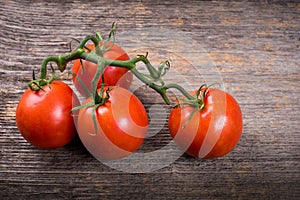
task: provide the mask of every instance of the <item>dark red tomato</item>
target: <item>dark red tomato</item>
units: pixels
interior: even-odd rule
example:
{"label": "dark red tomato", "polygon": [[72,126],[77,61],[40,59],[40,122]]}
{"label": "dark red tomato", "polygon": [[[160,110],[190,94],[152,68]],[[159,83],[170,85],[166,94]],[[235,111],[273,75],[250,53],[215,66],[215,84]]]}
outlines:
{"label": "dark red tomato", "polygon": [[180,148],[188,154],[194,157],[201,158],[213,158],[222,156],[230,152],[236,145],[241,137],[243,124],[242,121],[242,113],[238,103],[231,95],[221,90],[213,88],[209,88],[204,100],[204,108],[195,112],[191,118],[190,116],[195,109],[189,105],[185,105],[172,109],[169,118],[168,124],[171,135]]}
{"label": "dark red tomato", "polygon": [[[80,109],[78,119],[78,133],[82,142],[91,154],[98,159],[113,160],[122,158],[128,156],[138,149],[142,144],[146,135],[148,126],[148,117],[145,109],[143,105],[137,97],[129,91],[120,87],[115,87],[110,93],[110,98],[106,103],[100,106],[95,111],[93,106]],[[93,112],[95,112],[97,127],[97,132],[93,122]],[[83,104],[84,105],[89,103],[92,101],[89,97]]]}
{"label": "dark red tomato", "polygon": [[[79,59],[74,61],[72,69],[73,74],[77,74],[73,76],[73,82],[76,88],[80,93],[86,97],[89,95],[86,93],[82,84],[84,84],[91,93],[92,85],[92,81],[95,75],[97,68],[97,64],[88,61],[82,60],[82,66]],[[106,66],[104,73],[104,80],[107,86],[115,86],[117,85],[122,87],[128,89],[132,83],[133,75],[128,69],[119,67],[111,66]],[[104,56],[102,57],[114,60],[129,60],[130,58],[126,52],[122,48],[117,45],[112,43],[108,43],[107,47],[112,47],[102,55]],[[92,45],[86,46],[90,49],[94,50],[94,44],[90,44]],[[100,88],[102,82],[100,77],[98,83],[98,88]],[[100,42],[100,47],[102,44]]]}
{"label": "dark red tomato", "polygon": [[34,146],[43,149],[54,149],[65,145],[73,139],[76,133],[76,129],[73,117],[70,111],[74,107],[79,105],[79,101],[69,86],[63,82],[59,81],[53,81],[51,84],[44,86],[42,90],[34,91],[27,89],[20,99],[16,112],[16,123],[21,133],[26,140]]}

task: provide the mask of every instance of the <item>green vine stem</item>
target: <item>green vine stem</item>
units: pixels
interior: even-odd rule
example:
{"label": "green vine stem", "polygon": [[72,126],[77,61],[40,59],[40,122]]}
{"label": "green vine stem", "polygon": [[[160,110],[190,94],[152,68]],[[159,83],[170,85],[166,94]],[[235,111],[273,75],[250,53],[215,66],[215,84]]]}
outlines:
{"label": "green vine stem", "polygon": [[[168,61],[163,62],[157,69],[152,65],[147,57],[148,53],[145,55],[139,55],[136,57],[129,60],[124,61],[107,59],[102,56],[104,52],[109,50],[105,47],[107,43],[105,43],[104,48],[105,49],[101,48],[99,44],[103,41],[101,36],[98,32],[95,36],[88,36],[83,39],[79,44],[76,49],[64,55],[55,56],[51,56],[44,59],[41,66],[41,72],[40,79],[31,81],[28,86],[33,90],[39,90],[42,86],[51,82],[46,80],[47,67],[49,63],[53,62],[57,64],[58,69],[62,72],[66,69],[67,63],[73,60],[77,59],[81,59],[92,62],[96,64],[102,68],[106,66],[114,66],[126,68],[132,72],[137,78],[148,86],[153,89],[161,95],[166,104],[170,105],[171,101],[167,95],[167,89],[177,89],[180,93],[187,98],[187,102],[191,105],[193,105],[200,109],[203,107],[203,99],[192,95],[188,92],[181,86],[175,83],[165,84],[162,77],[170,67],[170,65]],[[137,70],[136,65],[140,62],[144,63],[150,75],[145,75]],[[95,46],[95,51],[90,50],[86,51],[86,45],[90,40]],[[114,34],[114,30],[113,27],[110,33],[109,40]],[[98,77],[93,77],[98,80],[99,74],[97,74]],[[96,91],[96,87],[92,89]],[[102,69],[98,71],[104,71]]]}
{"label": "green vine stem", "polygon": [[[189,94],[184,88],[177,84],[158,85],[152,80],[156,80],[160,79],[162,74],[152,66],[150,62],[146,57],[147,56],[140,55],[135,58],[126,61],[114,60],[104,58],[100,58],[104,60],[105,64],[106,65],[122,67],[129,69],[136,77],[148,86],[153,89],[161,95],[164,100],[166,104],[170,105],[171,103],[166,93],[167,89],[171,89],[172,88],[176,89],[182,93],[187,99],[191,100],[195,99],[195,97]],[[86,60],[94,63],[98,63],[98,61],[99,57],[96,55],[92,55],[88,53],[85,52],[80,54],[81,59],[85,59]],[[136,64],[139,62],[143,62],[146,66],[148,71],[149,71],[151,79],[148,78],[148,77],[141,73],[136,69]]]}

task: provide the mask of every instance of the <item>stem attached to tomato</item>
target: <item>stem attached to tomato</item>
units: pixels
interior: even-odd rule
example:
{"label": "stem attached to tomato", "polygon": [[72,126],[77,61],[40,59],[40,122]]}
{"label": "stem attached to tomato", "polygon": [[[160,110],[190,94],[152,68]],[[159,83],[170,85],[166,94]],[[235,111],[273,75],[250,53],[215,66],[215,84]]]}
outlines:
{"label": "stem attached to tomato", "polygon": [[[147,56],[140,55],[135,58],[126,61],[114,60],[103,58],[99,58],[99,56],[85,52],[83,52],[80,56],[82,60],[83,59],[97,64],[99,59],[103,60],[104,63],[105,61],[105,65],[121,67],[129,69],[136,77],[148,86],[153,89],[161,95],[164,100],[166,104],[170,105],[171,103],[167,95],[166,94],[167,89],[171,89],[172,88],[176,89],[182,93],[187,99],[192,100],[190,99],[195,99],[195,97],[189,94],[184,88],[177,84],[172,84],[164,85],[166,84],[159,85],[155,83],[155,81],[159,81],[165,73],[163,69],[159,70],[157,70],[152,66],[150,62],[146,57]],[[150,74],[149,77],[148,77],[141,73],[136,69],[136,64],[139,62],[143,62],[146,66]]]}
{"label": "stem attached to tomato", "polygon": [[[101,74],[106,66],[113,66],[126,68],[132,72],[137,78],[148,86],[153,89],[161,95],[164,100],[166,104],[170,105],[171,102],[166,93],[168,89],[176,89],[183,94],[182,95],[186,97],[188,104],[193,105],[199,108],[203,106],[203,101],[196,96],[193,96],[187,92],[184,88],[177,84],[173,83],[169,84],[165,84],[162,78],[170,67],[170,63],[167,61],[161,63],[157,69],[151,64],[147,57],[148,53],[145,55],[139,55],[136,57],[125,61],[108,59],[103,57],[103,53],[107,50],[106,47],[107,41],[102,50],[99,44],[103,41],[101,36],[98,32],[95,36],[88,36],[83,39],[75,50],[67,54],[58,56],[57,57],[51,56],[44,59],[42,63],[40,79],[31,81],[29,85],[32,90],[38,90],[44,85],[51,82],[46,80],[47,67],[48,63],[55,62],[59,70],[63,72],[66,68],[67,63],[73,60],[81,59],[98,64],[99,69],[93,80],[93,95],[95,98],[97,87],[97,80],[99,80]],[[150,75],[145,75],[137,70],[136,64],[140,62],[144,63]],[[95,46],[95,51],[88,49],[90,51],[84,51],[87,49],[86,45],[88,41],[92,41]],[[113,36],[114,32],[114,25],[110,34],[109,40]]]}

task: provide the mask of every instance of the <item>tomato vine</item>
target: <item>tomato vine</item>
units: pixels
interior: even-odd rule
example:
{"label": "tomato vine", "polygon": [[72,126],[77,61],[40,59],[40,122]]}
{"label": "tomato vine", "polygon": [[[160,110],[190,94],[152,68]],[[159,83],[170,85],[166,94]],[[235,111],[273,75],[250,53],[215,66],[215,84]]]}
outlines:
{"label": "tomato vine", "polygon": [[[30,108],[33,113],[34,109],[30,103],[29,98],[34,98],[45,103],[52,100],[45,100],[44,93],[36,96],[40,90],[51,90],[51,84],[55,82],[55,71],[52,65],[54,62],[60,72],[64,72],[68,63],[75,60],[81,60],[76,64],[77,70],[80,63],[82,72],[73,71],[73,75],[89,98],[81,105],[75,103],[76,107],[72,109],[72,103],[68,102],[65,106],[72,112],[79,109],[78,120],[78,130],[84,133],[83,139],[89,144],[92,152],[101,157],[111,159],[120,158],[136,150],[143,142],[148,126],[148,119],[145,109],[140,101],[129,91],[123,88],[112,85],[105,86],[105,70],[111,67],[123,68],[122,73],[118,73],[118,78],[128,71],[141,81],[148,87],[159,93],[162,98],[167,105],[173,104],[167,94],[168,89],[175,89],[183,95],[183,99],[178,100],[173,107],[169,117],[169,127],[170,133],[174,140],[182,150],[195,157],[210,158],[222,156],[232,150],[240,138],[242,131],[242,114],[239,106],[235,99],[226,92],[215,89],[210,89],[205,83],[192,93],[187,91],[180,85],[176,83],[165,83],[163,78],[170,69],[170,61],[161,62],[158,67],[154,67],[148,58],[148,53],[131,58],[113,42],[117,24],[113,23],[107,40],[103,40],[100,33],[87,36],[81,41],[73,39],[70,44],[70,52],[63,55],[46,57],[42,62],[39,79],[33,71],[33,80],[28,83],[30,92],[23,99],[21,105],[17,110],[17,119],[21,132],[30,140],[32,136],[29,122],[24,122],[28,116],[25,111]],[[89,72],[88,76],[93,75],[92,79],[81,80],[80,73],[90,69],[84,67],[84,63],[95,63],[94,71]],[[119,59],[114,59],[104,56],[113,49],[117,49],[119,54],[126,54],[125,58]],[[37,144],[45,141],[42,131],[36,131],[36,140],[31,140]],[[144,74],[137,69],[138,63],[143,63],[149,74]],[[47,146],[43,143],[42,148],[50,148],[65,144],[70,137],[57,144]],[[70,93],[58,98],[61,102],[65,97],[72,98],[72,90],[64,86]],[[86,133],[99,137],[100,146],[96,144],[94,138],[90,138]],[[114,114],[112,108],[118,110],[119,119],[111,119]],[[74,51],[71,46],[72,41],[79,42]],[[48,65],[52,71],[51,78],[47,78]],[[111,143],[115,144],[115,151],[107,152],[111,147]],[[115,133],[107,134],[111,132],[110,125],[114,127]],[[70,123],[70,129],[74,130],[74,121]],[[90,89],[84,84],[88,82],[92,84]],[[48,109],[44,110],[44,104],[40,109],[47,113]],[[63,113],[66,117],[69,113],[64,109]],[[43,129],[43,125],[48,121],[43,121],[40,128]],[[62,110],[63,106],[59,104],[57,107]],[[121,99],[125,94],[126,102]],[[53,132],[57,131],[54,123]],[[93,123],[93,127],[85,125]],[[56,92],[61,95],[63,90]],[[112,73],[115,79],[117,73]],[[129,130],[133,135],[127,134]],[[105,120],[110,121],[107,125]],[[131,142],[126,143],[123,139]],[[101,145],[106,146],[105,150]]]}
{"label": "tomato vine", "polygon": [[[76,49],[64,55],[55,56],[51,56],[44,59],[41,66],[41,74],[39,80],[33,80],[29,83],[29,87],[33,90],[38,90],[45,84],[49,83],[49,81],[46,81],[47,65],[52,62],[56,63],[57,67],[62,73],[66,68],[67,63],[73,60],[81,59],[97,64],[99,69],[95,77],[94,77],[94,82],[98,78],[96,76],[102,73],[104,67],[108,65],[112,66],[116,66],[128,69],[141,81],[148,86],[160,94],[166,104],[170,105],[171,101],[167,95],[167,90],[172,88],[177,90],[183,94],[188,100],[185,102],[198,108],[203,108],[203,103],[202,99],[194,95],[189,94],[183,87],[175,83],[165,84],[162,78],[167,72],[170,68],[170,64],[169,61],[161,62],[157,69],[155,68],[147,57],[148,53],[144,55],[138,55],[134,58],[125,61],[108,59],[102,56],[104,52],[108,50],[107,48],[100,48],[99,43],[103,41],[102,36],[97,32],[95,36],[91,35],[85,37],[79,44]],[[136,67],[141,61],[147,69],[150,74],[146,75],[138,71]],[[90,40],[95,46],[95,51],[85,51],[86,45]],[[108,40],[106,42],[110,40],[114,35],[115,28],[115,24],[113,24]],[[93,93],[96,92],[96,84],[95,82],[91,85],[93,85]],[[102,46],[106,47],[105,45]]]}

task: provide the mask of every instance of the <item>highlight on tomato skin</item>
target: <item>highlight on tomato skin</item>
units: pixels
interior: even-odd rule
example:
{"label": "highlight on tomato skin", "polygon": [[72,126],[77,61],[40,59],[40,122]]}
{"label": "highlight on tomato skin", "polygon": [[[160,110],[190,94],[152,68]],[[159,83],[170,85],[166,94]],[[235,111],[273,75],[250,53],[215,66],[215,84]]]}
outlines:
{"label": "highlight on tomato skin", "polygon": [[[84,60],[76,59],[78,60],[74,60],[72,68],[73,76],[73,82],[75,87],[79,92],[82,96],[88,97],[87,91],[86,93],[84,86],[90,93],[92,89],[92,80],[96,73],[97,69],[97,64]],[[133,75],[131,71],[125,68],[114,66],[106,66],[104,70],[104,77],[105,85],[110,86],[119,86],[128,89],[131,85],[133,79]],[[107,45],[108,50],[103,53],[103,57],[108,59],[125,61],[130,59],[127,53],[119,46],[110,42]],[[94,44],[91,44],[87,46],[88,49],[93,50],[95,49]],[[98,88],[100,88],[102,83],[102,79],[100,77],[98,83]],[[100,46],[104,45],[101,41]]]}
{"label": "highlight on tomato skin", "polygon": [[79,100],[70,87],[65,83],[61,81],[54,81],[37,91],[33,91],[28,88],[24,93],[20,99],[16,111],[16,121],[18,129],[24,138],[32,145],[40,149],[53,149],[61,147],[69,143],[75,136],[77,132],[75,127],[74,118],[70,111],[75,106],[79,106]]}
{"label": "highlight on tomato skin", "polygon": [[[104,104],[99,106],[95,110],[93,106],[80,109],[78,119],[77,128],[79,136],[83,144],[92,155],[99,160],[117,160],[128,156],[135,152],[143,143],[148,129],[148,115],[143,105],[137,97],[132,93],[130,91],[120,87],[115,87],[109,92],[110,98]],[[97,126],[96,128],[93,122],[93,112],[96,116]],[[85,105],[89,103],[93,100],[89,98],[82,104]]]}
{"label": "highlight on tomato skin", "polygon": [[170,113],[168,126],[169,126],[170,133],[174,140],[181,150],[194,157],[199,158],[214,158],[223,156],[232,151],[239,141],[242,134],[242,129],[243,125],[242,118],[242,113],[238,103],[231,95],[221,90],[213,88],[209,88],[204,100],[204,108],[193,113],[195,108],[189,105],[184,105],[174,108]]}

